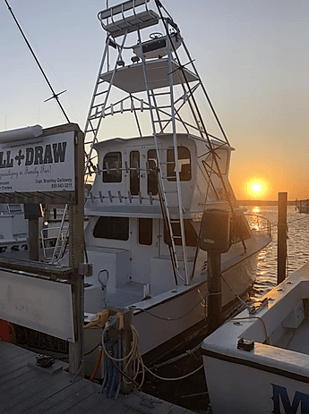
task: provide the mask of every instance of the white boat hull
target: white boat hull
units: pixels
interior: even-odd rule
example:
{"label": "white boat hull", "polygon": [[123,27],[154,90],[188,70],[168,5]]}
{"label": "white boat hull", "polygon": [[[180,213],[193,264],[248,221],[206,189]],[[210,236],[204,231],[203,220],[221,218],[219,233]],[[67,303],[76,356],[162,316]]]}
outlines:
{"label": "white boat hull", "polygon": [[[139,335],[139,349],[141,354],[150,360],[156,359],[158,355],[163,356],[179,346],[184,346],[189,340],[194,338],[198,333],[207,331],[207,280],[198,283],[194,283],[190,286],[177,286],[173,289],[153,298],[132,304],[129,308],[133,308],[133,323]],[[222,284],[222,301],[223,313],[226,318],[233,311],[239,309],[242,304],[237,296],[245,298],[255,281],[257,258],[260,251],[254,243],[243,256],[242,260],[236,261],[232,267],[229,260],[222,264],[222,274],[224,282]],[[98,329],[85,329],[85,352],[92,349],[100,341],[102,330]],[[97,350],[86,357],[86,371],[90,376],[97,357]],[[88,321],[95,315],[88,314]],[[103,367],[101,373],[103,374]]]}
{"label": "white boat hull", "polygon": [[[307,367],[302,369],[302,375],[295,373],[289,373],[283,369],[272,367],[268,365],[256,364],[256,368],[253,366],[243,365],[239,362],[235,364],[231,361],[215,360],[209,358],[205,364],[205,368],[209,373],[207,376],[207,381],[212,411],[215,414],[223,413],[236,414],[244,413],[249,414],[270,414],[307,413],[309,408],[309,386],[308,382],[309,370]],[[282,353],[280,357],[283,364],[285,364],[287,354]],[[209,380],[210,375],[212,375],[217,372],[216,378]],[[294,360],[296,364],[298,360]]]}
{"label": "white boat hull", "polygon": [[[254,312],[246,310],[220,328],[204,340],[202,348],[206,378],[213,413],[218,414],[227,412],[233,414],[245,413],[250,414],[273,413],[277,414],[290,413],[309,413],[309,321],[308,317],[309,293],[309,263],[289,276],[285,281],[262,298],[261,303],[256,303]],[[241,338],[245,339],[239,344]]]}
{"label": "white boat hull", "polygon": [[[142,303],[136,304],[136,308],[141,307],[141,310],[135,311],[133,322],[140,336],[140,351],[142,355],[147,353],[182,333],[185,338],[185,332],[204,320],[206,326],[207,308],[207,282],[203,282],[192,286],[181,286],[163,294],[156,298],[157,305],[150,306],[146,306]],[[256,253],[223,273],[225,279],[236,294],[243,297],[248,293],[254,282],[252,268],[256,263]],[[222,307],[225,312],[232,310],[233,306],[239,307],[240,303],[231,290],[225,283],[222,283]],[[151,326],[156,335],[149,335],[149,326]],[[238,283],[241,278],[243,283]]]}

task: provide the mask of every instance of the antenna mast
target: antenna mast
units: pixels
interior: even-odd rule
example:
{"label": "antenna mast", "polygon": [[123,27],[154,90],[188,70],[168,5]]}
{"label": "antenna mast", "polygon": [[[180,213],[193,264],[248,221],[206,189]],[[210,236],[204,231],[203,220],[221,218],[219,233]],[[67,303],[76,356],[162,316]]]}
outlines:
{"label": "antenna mast", "polygon": [[37,64],[47,83],[52,93],[52,97],[51,97],[44,101],[45,102],[51,99],[56,99],[57,102],[60,108],[68,123],[70,123],[70,121],[59,99],[59,95],[60,95],[65,92],[67,92],[65,90],[56,94],[43,69],[32,48],[23,31],[14,14],[7,0],[4,0],[15,22],[27,45]]}

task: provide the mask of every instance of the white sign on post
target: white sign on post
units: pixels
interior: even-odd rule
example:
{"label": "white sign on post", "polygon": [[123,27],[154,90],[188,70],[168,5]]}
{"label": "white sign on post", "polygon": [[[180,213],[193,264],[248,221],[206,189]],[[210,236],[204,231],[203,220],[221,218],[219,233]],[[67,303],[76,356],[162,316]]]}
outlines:
{"label": "white sign on post", "polygon": [[0,318],[32,329],[40,331],[71,342],[75,342],[74,333],[74,319],[72,301],[72,290],[69,284],[50,281],[19,274],[9,271],[1,270],[0,287]]}
{"label": "white sign on post", "polygon": [[37,192],[68,191],[75,191],[74,148],[74,131],[69,131],[58,134],[9,142],[4,143],[0,143],[0,192],[8,193],[13,192]]}

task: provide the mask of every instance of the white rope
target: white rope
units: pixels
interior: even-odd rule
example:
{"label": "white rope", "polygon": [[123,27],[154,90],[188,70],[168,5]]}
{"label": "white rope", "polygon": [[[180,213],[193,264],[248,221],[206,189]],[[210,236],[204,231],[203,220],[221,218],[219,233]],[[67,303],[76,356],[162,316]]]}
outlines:
{"label": "white rope", "polygon": [[246,303],[233,289],[226,280],[222,274],[221,272],[221,277],[222,279],[231,291],[240,302],[248,309],[252,308],[251,307],[251,306]]}
{"label": "white rope", "polygon": [[246,317],[238,317],[232,318],[232,321],[248,321],[248,322],[253,319],[256,319],[261,321],[264,329],[266,337],[265,340],[270,346],[269,339],[267,329],[265,322],[261,317],[255,316],[248,316]]}
{"label": "white rope", "polygon": [[139,335],[137,331],[133,325],[131,325],[132,335],[132,345],[130,350],[126,356],[122,358],[116,358],[111,355],[107,350],[104,342],[104,336],[106,332],[106,328],[105,327],[102,333],[102,348],[105,355],[111,360],[115,362],[122,362],[127,361],[123,371],[126,372],[129,366],[132,364],[132,368],[133,374],[131,381],[127,380],[125,376],[123,376],[123,379],[126,384],[136,383],[136,379],[139,374],[142,374],[142,378],[137,388],[138,391],[141,388],[144,382],[145,376],[146,371],[156,378],[165,381],[176,381],[184,379],[196,373],[203,368],[203,365],[200,366],[193,371],[189,373],[182,376],[173,378],[163,377],[156,374],[147,367],[145,365],[142,359],[139,349]]}

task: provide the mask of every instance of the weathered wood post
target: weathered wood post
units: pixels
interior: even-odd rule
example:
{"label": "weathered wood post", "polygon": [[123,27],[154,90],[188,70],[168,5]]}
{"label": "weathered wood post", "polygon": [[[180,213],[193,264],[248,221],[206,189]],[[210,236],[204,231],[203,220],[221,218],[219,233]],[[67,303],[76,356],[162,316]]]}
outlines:
{"label": "weathered wood post", "polygon": [[[122,358],[128,355],[131,350],[133,342],[131,325],[133,320],[133,309],[131,308],[125,310],[123,314],[123,324],[124,322],[122,333]],[[133,391],[134,387],[134,383],[128,381],[128,378],[133,378],[133,368],[132,363],[129,365],[127,365],[128,359],[127,359],[122,362],[122,369],[127,376],[126,381],[122,380],[121,387],[121,394],[128,394]]]}
{"label": "weathered wood post", "polygon": [[40,261],[40,253],[39,230],[39,218],[43,216],[40,204],[32,203],[28,203],[24,205],[24,215],[27,220],[28,218],[28,230],[29,252],[29,259],[35,261]]}
{"label": "weathered wood post", "polygon": [[216,330],[222,323],[223,319],[222,314],[222,301],[221,278],[221,254],[216,252],[208,252],[208,295],[209,293],[208,302],[208,323],[209,331],[212,332]]}
{"label": "weathered wood post", "polygon": [[69,371],[84,377],[84,366],[83,362],[84,356],[84,337],[83,333],[84,317],[84,278],[79,271],[79,264],[84,263],[84,189],[83,185],[84,179],[84,134],[80,131],[75,132],[75,143],[74,148],[75,154],[75,174],[77,198],[74,204],[69,204],[69,265],[73,270],[72,292],[75,332],[75,342],[69,344]]}
{"label": "weathered wood post", "polygon": [[278,262],[277,271],[277,284],[281,283],[286,277],[286,270],[287,248],[287,192],[279,192],[278,195],[278,230],[277,253],[277,258]]}
{"label": "weathered wood post", "polygon": [[39,243],[39,219],[37,218],[30,218],[28,221],[29,246],[29,259],[34,261],[38,261],[40,260],[40,256],[39,251],[40,250]]}
{"label": "weathered wood post", "polygon": [[221,253],[227,252],[230,247],[230,214],[228,210],[214,209],[203,211],[198,245],[200,249],[207,251],[208,273],[207,285],[208,291],[208,297],[207,302],[208,306],[207,313],[207,318],[208,328],[210,332],[214,331],[222,324],[223,318],[222,310],[221,271]]}

